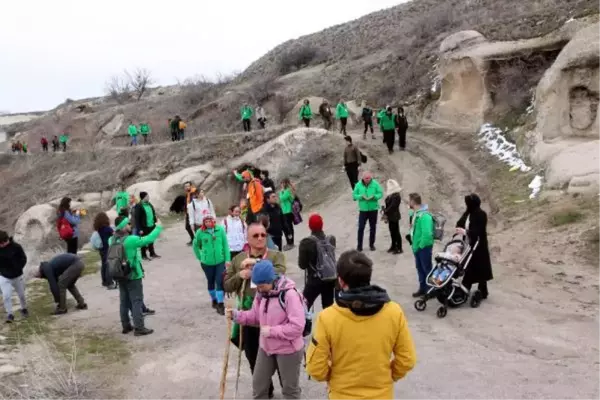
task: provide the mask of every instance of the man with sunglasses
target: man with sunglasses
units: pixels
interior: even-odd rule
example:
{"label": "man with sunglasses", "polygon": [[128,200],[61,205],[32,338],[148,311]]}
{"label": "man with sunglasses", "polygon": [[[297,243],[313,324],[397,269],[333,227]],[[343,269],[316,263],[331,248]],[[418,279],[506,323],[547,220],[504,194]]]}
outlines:
{"label": "man with sunglasses", "polygon": [[[268,259],[272,262],[277,274],[285,274],[286,269],[284,253],[267,248],[267,230],[261,223],[251,223],[247,230],[248,251],[238,254],[231,262],[226,271],[224,283],[224,289],[226,293],[238,294],[238,309],[247,310],[251,308],[256,291],[256,287],[250,281],[253,266],[260,260]],[[244,352],[253,373],[259,346],[260,331],[258,327],[236,325],[233,330],[232,341],[236,346],[243,346]],[[239,329],[243,329],[243,342],[239,344]],[[273,385],[269,390],[269,397],[273,398]],[[243,286],[244,292],[240,293]]]}

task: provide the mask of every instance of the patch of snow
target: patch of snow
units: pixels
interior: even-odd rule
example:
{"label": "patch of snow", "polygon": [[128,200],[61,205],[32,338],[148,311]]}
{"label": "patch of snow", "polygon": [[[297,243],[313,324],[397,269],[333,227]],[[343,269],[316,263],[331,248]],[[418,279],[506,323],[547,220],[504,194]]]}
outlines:
{"label": "patch of snow", "polygon": [[533,92],[532,95],[530,102],[526,110],[526,115],[528,115],[532,114],[535,108],[535,92]]}
{"label": "patch of snow", "polygon": [[480,138],[479,140],[484,143],[485,147],[489,150],[491,155],[496,156],[501,161],[512,167],[511,169],[518,169],[523,172],[527,172],[531,170],[531,167],[527,166],[521,157],[515,145],[507,140],[502,130],[488,123],[483,125],[480,129],[478,134]]}
{"label": "patch of snow", "polygon": [[541,190],[543,178],[539,175],[536,175],[528,186],[532,191],[532,192],[529,197],[531,199],[535,199]]}

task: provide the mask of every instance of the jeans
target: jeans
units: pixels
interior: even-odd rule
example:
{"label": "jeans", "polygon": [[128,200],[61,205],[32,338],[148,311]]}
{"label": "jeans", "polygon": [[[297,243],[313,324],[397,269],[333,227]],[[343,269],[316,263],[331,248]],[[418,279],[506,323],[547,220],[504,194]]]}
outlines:
{"label": "jeans", "polygon": [[326,282],[316,279],[312,279],[306,283],[303,291],[303,295],[307,303],[307,308],[311,309],[317,297],[318,297],[320,294],[321,298],[322,310],[332,305],[334,301],[335,281]]}
{"label": "jeans", "polygon": [[179,130],[178,133],[178,140],[184,140],[185,135],[185,131],[183,130]]}
{"label": "jeans", "polygon": [[363,247],[363,242],[364,232],[367,222],[369,223],[370,232],[369,233],[369,246],[373,248],[375,243],[376,237],[376,226],[378,215],[378,211],[376,210],[374,211],[360,211],[359,214],[358,229],[357,246],[357,250],[362,251]]}
{"label": "jeans", "polygon": [[59,297],[58,309],[64,310],[67,308],[66,303],[66,291],[68,290],[80,306],[85,304],[84,300],[75,284],[80,277],[85,267],[83,261],[78,260],[71,265],[58,277]]}
{"label": "jeans", "polygon": [[135,136],[131,136],[131,141],[130,146],[137,145],[137,135],[133,135]]}
{"label": "jeans", "polygon": [[225,263],[221,263],[213,266],[207,265],[202,263],[201,265],[206,277],[208,290],[211,300],[216,301],[219,303],[223,303],[224,301],[223,276],[225,271]]}
{"label": "jeans", "polygon": [[9,315],[13,314],[12,307],[12,297],[13,289],[16,290],[21,306],[21,310],[27,309],[27,306],[25,294],[25,287],[23,275],[19,276],[19,277],[11,279],[0,276],[0,290],[2,293],[4,307],[6,311]]}
{"label": "jeans", "polygon": [[419,281],[419,289],[422,293],[427,291],[426,278],[429,273],[433,269],[432,262],[432,246],[417,250],[414,254],[415,256],[416,267]]}
{"label": "jeans", "polygon": [[121,323],[123,328],[129,328],[131,324],[129,317],[129,311],[131,311],[134,329],[144,329],[143,302],[143,287],[141,278],[136,280],[123,280],[119,282],[120,314]]}
{"label": "jeans", "polygon": [[77,237],[73,237],[73,238],[66,240],[67,248],[67,253],[76,254],[77,254],[78,246],[78,239]]}
{"label": "jeans", "polygon": [[101,263],[101,276],[102,284],[103,286],[107,286],[112,285],[113,281],[111,276],[110,275],[108,270],[107,255],[108,249],[101,249],[100,251]]}

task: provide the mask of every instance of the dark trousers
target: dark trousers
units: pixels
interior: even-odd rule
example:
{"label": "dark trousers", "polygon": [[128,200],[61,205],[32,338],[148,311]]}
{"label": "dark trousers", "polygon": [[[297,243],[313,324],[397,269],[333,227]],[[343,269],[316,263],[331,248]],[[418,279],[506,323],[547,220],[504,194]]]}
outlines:
{"label": "dark trousers", "polygon": [[345,169],[351,186],[353,191],[355,186],[358,181],[358,169],[359,165],[356,161],[355,163],[351,163],[345,164]]}
{"label": "dark trousers", "polygon": [[77,254],[78,246],[78,239],[77,237],[73,237],[73,238],[66,240],[67,248],[67,253],[76,254]]}
{"label": "dark trousers", "polygon": [[432,262],[432,247],[428,247],[419,250],[414,253],[419,283],[419,290],[422,292],[426,292],[428,288],[426,284],[426,278],[429,273],[433,269]]}
{"label": "dark trousers", "polygon": [[243,119],[243,130],[246,132],[250,132],[251,130],[251,120],[249,119]]}
{"label": "dark trousers", "polygon": [[194,236],[194,232],[190,224],[189,223],[189,217],[186,213],[185,218],[185,229],[190,237],[190,241],[191,239],[193,242]]}
{"label": "dark trousers", "polygon": [[44,152],[48,152],[48,144],[46,143],[42,145],[43,150]]}
{"label": "dark trousers", "polygon": [[306,127],[309,127],[310,125],[310,121],[312,121],[308,118],[302,118],[303,121]]}
{"label": "dark trousers", "polygon": [[391,239],[391,249],[400,250],[402,250],[402,243],[400,231],[399,226],[399,221],[388,221],[388,223]]}
{"label": "dark trousers", "polygon": [[266,119],[265,118],[262,118],[258,119],[258,122],[261,129],[265,129],[266,121]]}
{"label": "dark trousers", "polygon": [[[260,328],[251,326],[242,326],[243,332],[243,342],[244,352],[250,366],[252,373],[254,373],[255,366],[259,348]],[[274,388],[272,382],[269,389],[269,394],[272,395]],[[277,369],[280,385],[283,386],[278,367]]]}
{"label": "dark trousers", "polygon": [[346,127],[347,123],[347,118],[340,118],[340,132],[344,134],[345,135],[347,135]]}
{"label": "dark trousers", "polygon": [[364,123],[364,130],[363,134],[367,135],[366,134],[369,127],[370,129],[371,134],[375,133],[374,132],[373,125],[373,121],[371,120],[365,120]]}
{"label": "dark trousers", "polygon": [[335,281],[324,282],[320,280],[316,279],[312,279],[307,281],[303,291],[303,295],[306,300],[308,309],[312,308],[313,305],[316,299],[320,294],[321,300],[322,308],[325,309],[333,304],[334,300]]}
{"label": "dark trousers", "polygon": [[294,243],[294,220],[293,213],[288,213],[290,214],[284,214],[283,217],[283,228],[286,239],[286,243],[289,245],[293,245]]}
{"label": "dark trousers", "polygon": [[[153,242],[147,246],[141,248],[141,252],[142,258],[146,258],[148,255],[148,251],[151,257],[157,256],[156,255]],[[155,227],[153,226],[151,227],[144,227],[143,232],[141,235],[143,237],[149,235]]]}
{"label": "dark trousers", "polygon": [[68,290],[75,299],[78,305],[82,305],[86,303],[75,285],[83,271],[85,266],[82,260],[78,260],[70,266],[58,277],[59,297],[58,309],[64,310],[67,308],[66,303],[66,291]]}
{"label": "dark trousers", "polygon": [[273,241],[273,242],[277,247],[279,251],[282,251],[282,237],[281,235],[279,236],[271,236],[271,238]]}
{"label": "dark trousers", "polygon": [[63,152],[66,152],[67,147],[67,143],[65,142],[62,143]]}
{"label": "dark trousers", "polygon": [[178,139],[178,132],[176,131],[172,131],[171,133],[171,137],[172,141],[177,141]]}
{"label": "dark trousers", "polygon": [[127,328],[131,326],[129,315],[130,310],[132,316],[134,329],[144,329],[144,320],[143,311],[144,307],[143,300],[143,290],[142,279],[138,279],[136,280],[125,280],[119,281],[120,316],[122,327]]}
{"label": "dark trousers", "polygon": [[321,117],[323,118],[324,129],[328,130],[331,129],[332,123],[332,121],[331,116],[325,116]]}
{"label": "dark trousers", "polygon": [[102,286],[109,286],[113,284],[113,282],[112,278],[109,273],[108,269],[107,256],[108,249],[101,249],[100,251],[101,263],[101,274]]}
{"label": "dark trousers", "polygon": [[[478,287],[478,289],[481,293],[484,299],[488,297],[489,293],[487,285],[487,281],[479,281],[478,283],[477,281]],[[470,291],[472,286],[472,283],[464,283],[463,281],[463,285],[466,289]]]}
{"label": "dark trousers", "polygon": [[145,144],[147,144],[148,139],[148,135],[146,134],[147,135],[142,134],[143,142]]}
{"label": "dark trousers", "polygon": [[53,143],[53,150],[54,152],[58,151],[59,147],[59,144],[57,143]]}
{"label": "dark trousers", "polygon": [[404,129],[398,129],[399,145],[400,149],[404,149],[406,145],[406,135],[407,131]]}
{"label": "dark trousers", "polygon": [[384,130],[383,133],[384,141],[386,144],[389,151],[390,152],[392,152],[395,139],[395,130]]}
{"label": "dark trousers", "polygon": [[358,228],[357,247],[358,251],[362,251],[363,247],[363,242],[364,232],[367,222],[369,223],[370,232],[369,233],[369,246],[372,247],[374,246],[376,238],[376,227],[378,215],[378,211],[376,210],[374,211],[360,211],[359,214]]}

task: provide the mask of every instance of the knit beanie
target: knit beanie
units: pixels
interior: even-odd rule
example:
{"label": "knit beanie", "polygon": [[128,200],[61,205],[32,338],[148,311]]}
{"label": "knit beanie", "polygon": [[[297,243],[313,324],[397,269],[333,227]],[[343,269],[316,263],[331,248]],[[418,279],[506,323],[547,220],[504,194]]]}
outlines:
{"label": "knit beanie", "polygon": [[270,260],[266,259],[257,262],[254,266],[252,270],[252,274],[251,279],[253,284],[260,285],[258,284],[272,283],[275,279],[276,276],[273,264]]}
{"label": "knit beanie", "polygon": [[142,200],[149,195],[148,194],[147,192],[142,192],[144,191],[140,192],[140,200]]}
{"label": "knit beanie", "polygon": [[310,216],[308,222],[309,229],[313,232],[319,232],[323,230],[323,221],[322,217],[318,214],[315,213]]}

